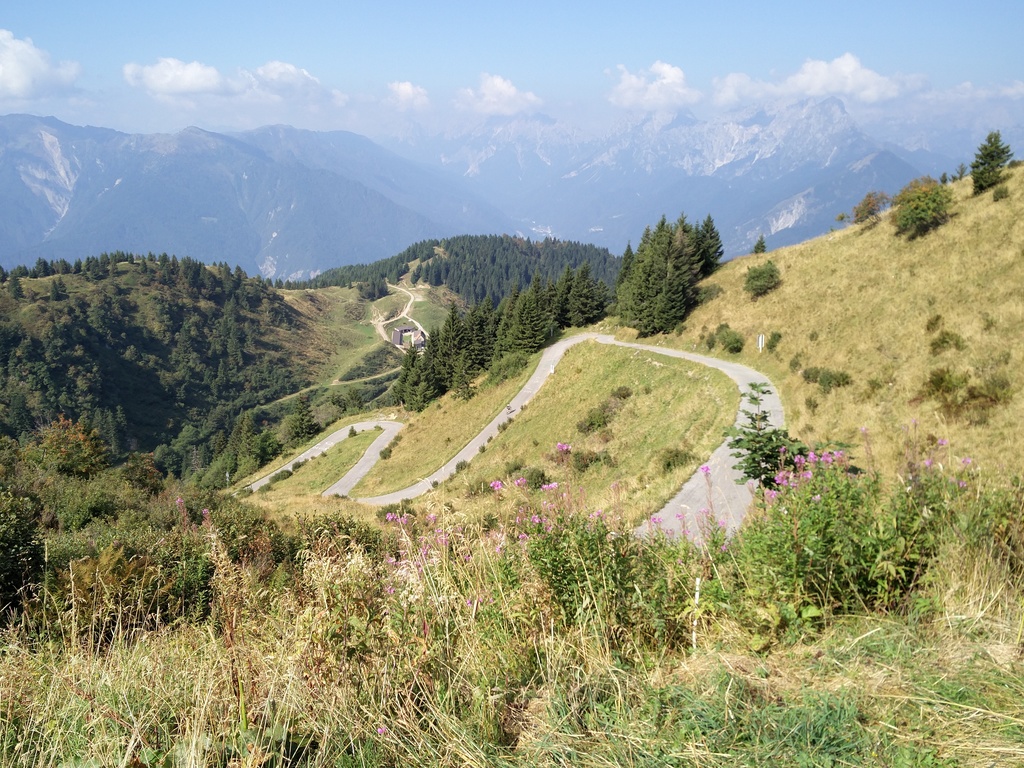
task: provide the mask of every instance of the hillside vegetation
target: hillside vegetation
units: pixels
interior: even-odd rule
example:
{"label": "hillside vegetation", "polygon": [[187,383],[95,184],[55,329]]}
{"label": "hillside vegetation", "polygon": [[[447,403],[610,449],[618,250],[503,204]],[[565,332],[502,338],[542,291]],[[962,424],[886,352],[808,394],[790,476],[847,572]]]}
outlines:
{"label": "hillside vegetation", "polygon": [[[912,239],[896,236],[885,215],[876,223],[856,224],[803,244],[729,262],[704,284],[720,287],[720,294],[691,313],[681,334],[663,337],[673,346],[707,352],[709,338],[725,323],[745,341],[738,359],[768,375],[781,390],[790,430],[811,445],[817,441],[850,444],[860,463],[890,470],[902,469],[908,435],[924,443],[948,440],[957,458],[972,457],[994,472],[1014,474],[1024,466],[1019,453],[1010,449],[1019,436],[1024,413],[1024,167],[1008,171],[1008,197],[995,201],[991,193],[973,197],[969,179],[953,184],[953,219],[924,236]],[[782,276],[780,286],[755,301],[744,289],[747,271],[771,261]],[[757,353],[756,335],[781,334],[769,352]],[[816,384],[823,370],[838,374]],[[720,343],[710,353],[722,353]]]}
{"label": "hillside vegetation", "polygon": [[[729,539],[711,512],[701,522],[702,540],[635,535],[635,525],[695,468],[735,414],[737,393],[715,373],[634,351],[581,343],[566,354],[558,374],[469,465],[421,499],[376,510],[315,494],[321,483],[350,466],[364,434],[247,500],[159,480],[144,464],[106,469],[98,436],[65,419],[24,440],[0,442],[1,600],[20,609],[4,627],[0,657],[0,765],[535,766],[999,766],[1024,762],[1024,488],[1017,474],[1020,413],[1024,176],[1018,168],[1000,201],[955,184],[953,219],[914,241],[896,237],[888,221],[851,227],[816,241],[726,264],[683,298],[692,311],[673,333],[648,335],[647,342],[707,351],[764,370],[783,392],[791,431],[805,441],[849,442],[804,453],[761,494],[741,529]],[[517,370],[498,383],[481,374],[466,401],[454,389],[413,413],[389,408],[409,426],[365,486],[392,490],[434,468],[501,409],[526,372]],[[287,400],[294,425],[309,429],[317,399],[305,392]],[[292,309],[337,319],[312,292],[285,292]],[[746,290],[749,268],[776,266],[759,272],[759,299]],[[340,310],[355,289],[326,293]],[[757,333],[764,333],[772,351],[756,352]],[[325,375],[345,376],[338,358]]]}

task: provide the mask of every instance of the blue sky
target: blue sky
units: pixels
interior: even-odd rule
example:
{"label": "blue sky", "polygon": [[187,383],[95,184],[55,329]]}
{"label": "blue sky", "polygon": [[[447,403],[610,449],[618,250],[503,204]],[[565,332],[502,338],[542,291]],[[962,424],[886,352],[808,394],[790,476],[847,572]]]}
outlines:
{"label": "blue sky", "polygon": [[771,99],[832,95],[842,97],[854,115],[936,118],[944,114],[1018,117],[1024,109],[1024,2],[900,2],[717,2],[543,3],[530,0],[504,4],[449,2],[438,8],[422,2],[265,2],[123,2],[81,3],[36,1],[6,4],[0,16],[0,113],[50,114],[72,123],[101,125],[127,131],[176,131],[189,125],[224,131],[280,122],[318,130],[349,129],[375,136],[401,120],[441,128],[499,115],[541,112],[587,128],[650,112],[689,109],[702,116]]}

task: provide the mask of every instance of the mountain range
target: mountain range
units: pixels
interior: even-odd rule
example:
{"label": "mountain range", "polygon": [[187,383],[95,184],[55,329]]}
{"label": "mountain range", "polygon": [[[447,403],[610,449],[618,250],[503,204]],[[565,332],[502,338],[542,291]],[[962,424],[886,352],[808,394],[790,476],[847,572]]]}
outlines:
{"label": "mountain range", "polygon": [[773,248],[823,233],[870,190],[896,191],[912,178],[955,163],[945,157],[902,151],[863,133],[838,99],[819,99],[769,107],[704,121],[689,114],[651,115],[600,136],[585,136],[562,122],[540,115],[499,118],[452,135],[406,135],[380,144],[348,131],[314,132],[276,125],[231,135],[190,128],[175,134],[127,134],[104,128],[71,126],[53,118],[18,115],[0,116],[0,200],[7,215],[0,222],[0,262],[6,266],[48,258],[77,258],[115,250],[186,255],[208,262],[226,261],[269,278],[300,279],[339,265],[371,262],[397,253],[414,241],[460,234],[506,233],[592,242],[618,253],[663,214],[673,219],[683,211],[693,220],[712,214],[730,256],[746,252],[761,233]]}

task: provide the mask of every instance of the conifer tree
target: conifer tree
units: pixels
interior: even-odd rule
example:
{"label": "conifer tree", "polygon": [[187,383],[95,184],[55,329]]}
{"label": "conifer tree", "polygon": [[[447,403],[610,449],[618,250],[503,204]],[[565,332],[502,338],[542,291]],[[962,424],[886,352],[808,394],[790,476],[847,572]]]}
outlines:
{"label": "conifer tree", "polygon": [[709,276],[719,268],[724,252],[724,247],[719,233],[710,214],[708,214],[703,222],[695,231],[696,239],[695,248],[701,264],[700,274],[701,278]]}
{"label": "conifer tree", "polygon": [[584,262],[573,276],[572,286],[568,298],[567,324],[560,327],[576,326],[581,327],[597,321],[603,316],[605,307],[606,291],[602,282],[592,278],[589,263]]}
{"label": "conifer tree", "polygon": [[437,334],[435,348],[436,352],[435,365],[439,380],[445,390],[452,387],[452,380],[456,362],[460,355],[465,351],[468,339],[465,325],[454,302],[450,306],[449,313],[442,328]]}
{"label": "conifer tree", "polygon": [[766,242],[763,233],[758,236],[759,237],[754,246],[752,252],[754,254],[758,254],[765,253],[767,250]]}
{"label": "conifer tree", "polygon": [[979,147],[974,160],[971,165],[971,173],[973,184],[973,194],[978,195],[1000,183],[1003,179],[1003,169],[1012,159],[1013,154],[1009,146],[1002,142],[1000,131],[994,131],[989,133],[986,139]]}

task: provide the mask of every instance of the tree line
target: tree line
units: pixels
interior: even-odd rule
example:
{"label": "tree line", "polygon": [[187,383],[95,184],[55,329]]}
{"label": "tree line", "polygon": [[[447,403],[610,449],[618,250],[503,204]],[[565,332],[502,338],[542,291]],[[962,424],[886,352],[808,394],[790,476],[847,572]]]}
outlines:
{"label": "tree line", "polygon": [[690,224],[683,213],[675,223],[670,223],[664,215],[654,228],[646,228],[635,253],[629,245],[623,256],[616,286],[616,306],[619,317],[637,329],[642,336],[673,331],[699,303],[700,296],[698,283],[717,269],[724,253],[721,239],[710,214],[698,225]]}
{"label": "tree line", "polygon": [[421,410],[433,400],[450,391],[466,400],[473,395],[472,381],[485,371],[489,371],[489,380],[499,380],[515,374],[526,365],[528,356],[539,350],[559,329],[590,324],[604,317],[610,292],[604,282],[592,276],[589,263],[584,262],[577,270],[566,266],[557,281],[545,280],[536,275],[525,292],[516,287],[495,307],[489,295],[464,314],[452,303],[444,325],[430,332],[423,354],[409,353],[404,360],[401,373],[392,390],[393,400],[413,410]]}

